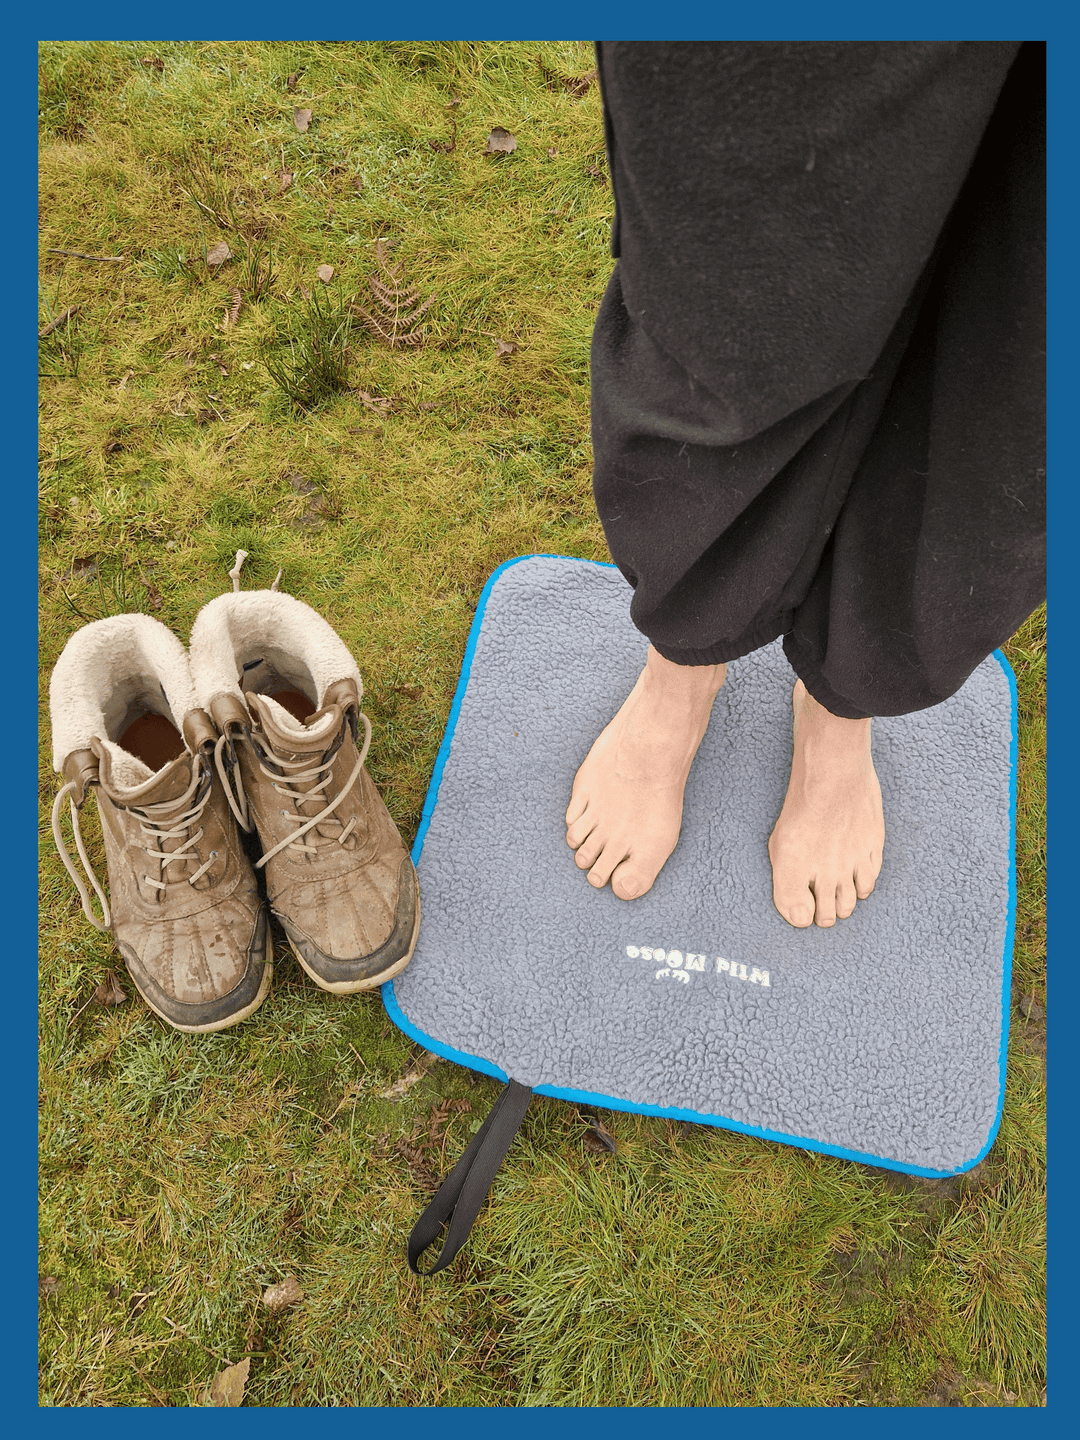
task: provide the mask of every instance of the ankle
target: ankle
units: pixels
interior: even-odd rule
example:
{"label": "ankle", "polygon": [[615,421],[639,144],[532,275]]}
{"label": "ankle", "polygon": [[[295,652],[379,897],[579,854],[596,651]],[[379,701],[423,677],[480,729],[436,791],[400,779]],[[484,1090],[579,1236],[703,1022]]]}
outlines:
{"label": "ankle", "polygon": [[666,659],[650,645],[643,675],[646,690],[659,696],[677,698],[689,701],[696,699],[714,699],[722,687],[726,677],[726,663],[720,663],[702,666],[686,666],[677,664]]}
{"label": "ankle", "polygon": [[828,744],[833,747],[853,753],[870,752],[871,722],[870,717],[857,719],[835,716],[810,694],[801,679],[796,681],[792,697],[794,728],[798,739],[804,742]]}

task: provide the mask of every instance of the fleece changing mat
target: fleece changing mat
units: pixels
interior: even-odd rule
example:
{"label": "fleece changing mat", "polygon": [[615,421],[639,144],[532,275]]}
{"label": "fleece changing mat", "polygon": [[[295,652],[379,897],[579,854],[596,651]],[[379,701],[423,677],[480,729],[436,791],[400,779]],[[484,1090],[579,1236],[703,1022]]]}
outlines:
{"label": "fleece changing mat", "polygon": [[631,903],[590,887],[565,841],[564,814],[576,768],[634,684],[648,645],[629,620],[629,588],[615,567],[554,556],[528,556],[499,567],[483,592],[413,852],[420,880],[422,919],[414,960],[382,992],[390,1017],[429,1050],[538,1093],[587,1104],[702,1122],[919,1175],[943,1177],[970,1168],[987,1152],[997,1130],[1003,1096],[1014,904],[1015,680],[1003,655],[988,656],[953,699],[913,715],[874,720],[872,745],[887,817],[884,865],[874,894],[831,929],[793,929],[774,911],[766,843],[784,798],[790,763],[792,673],[778,641],[732,664],[687,784],[681,840],[650,892]]}

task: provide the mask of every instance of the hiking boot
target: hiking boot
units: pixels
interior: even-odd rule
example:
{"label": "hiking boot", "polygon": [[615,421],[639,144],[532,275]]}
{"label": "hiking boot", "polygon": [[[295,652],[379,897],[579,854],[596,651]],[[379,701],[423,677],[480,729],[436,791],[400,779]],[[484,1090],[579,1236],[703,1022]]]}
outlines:
{"label": "hiking boot", "polygon": [[[198,708],[185,649],[171,631],[150,616],[124,615],[87,624],[70,638],[54,669],[49,687],[54,766],[67,779],[53,805],[53,832],[58,850],[80,894],[84,911],[96,928],[111,931],[136,988],[153,1012],[178,1030],[190,1033],[216,1031],[240,1022],[258,1008],[268,992],[272,973],[269,919],[212,759],[219,737],[208,716]],[[90,786],[96,788],[108,875],[108,899],[94,875],[79,828],[78,815]],[[59,822],[63,798],[69,797],[76,847],[102,908],[103,922],[94,915],[88,891],[67,850]]]}
{"label": "hiking boot", "polygon": [[222,771],[234,790],[234,814],[258,833],[269,901],[304,971],[322,988],[338,995],[375,988],[404,970],[414,951],[419,923],[419,897],[415,871],[397,829],[363,764],[371,739],[370,721],[361,712],[362,681],[352,656],[330,625],[304,602],[270,589],[222,595],[197,615],[190,639],[191,666],[201,704],[210,712],[225,741]]}

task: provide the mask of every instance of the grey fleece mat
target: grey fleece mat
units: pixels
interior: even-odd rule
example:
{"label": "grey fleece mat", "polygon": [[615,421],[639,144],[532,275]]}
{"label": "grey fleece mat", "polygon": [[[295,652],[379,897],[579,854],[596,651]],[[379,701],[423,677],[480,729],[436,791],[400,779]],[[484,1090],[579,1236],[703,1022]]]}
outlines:
{"label": "grey fleece mat", "polygon": [[989,656],[955,697],[927,711],[874,721],[873,753],[884,796],[887,834],[883,869],[874,894],[831,930],[794,930],[773,909],[766,842],[783,800],[790,761],[792,673],[777,642],[732,664],[689,779],[680,842],[649,894],[628,904],[588,885],[565,841],[564,813],[576,769],[637,678],[648,643],[629,621],[629,588],[615,568],[561,557],[530,556],[499,567],[482,595],[413,855],[421,881],[422,923],[413,961],[382,993],[392,1019],[432,1051],[550,1096],[718,1125],[911,1173],[948,1175],[974,1166],[994,1140],[1001,1110],[1012,938],[1015,686],[1004,656]]}

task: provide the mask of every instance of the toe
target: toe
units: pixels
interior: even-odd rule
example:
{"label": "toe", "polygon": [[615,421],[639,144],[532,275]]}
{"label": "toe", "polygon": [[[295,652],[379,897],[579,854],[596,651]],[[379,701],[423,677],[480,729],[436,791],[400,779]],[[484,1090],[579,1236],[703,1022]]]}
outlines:
{"label": "toe", "polygon": [[874,890],[881,863],[881,857],[879,853],[876,857],[872,855],[856,867],[854,875],[854,886],[858,899],[862,900],[867,898]]}
{"label": "toe", "polygon": [[624,862],[614,870],[611,880],[612,891],[618,898],[628,901],[639,897],[651,889],[655,876],[644,875],[629,862]]}
{"label": "toe", "polygon": [[831,928],[835,923],[837,917],[836,906],[836,887],[835,883],[822,882],[814,885],[815,903],[815,923],[820,928]]}
{"label": "toe", "polygon": [[569,827],[573,826],[583,815],[587,807],[587,798],[583,791],[575,790],[572,794],[571,799],[565,814],[565,824]]}
{"label": "toe", "polygon": [[601,888],[607,884],[616,868],[626,857],[625,848],[618,848],[608,845],[598,857],[590,869],[587,877],[590,884],[597,888]]}
{"label": "toe", "polygon": [[576,849],[584,842],[595,829],[596,821],[595,817],[587,810],[568,828],[566,839],[571,848]]}
{"label": "toe", "polygon": [[808,886],[792,886],[782,883],[774,883],[773,892],[774,905],[778,912],[788,923],[797,928],[805,928],[813,923],[815,912],[814,897]]}
{"label": "toe", "polygon": [[594,830],[590,835],[577,849],[575,855],[575,863],[580,869],[587,870],[591,869],[603,851],[603,843]]}
{"label": "toe", "polygon": [[853,912],[856,906],[857,896],[854,879],[843,882],[837,886],[835,894],[835,913],[838,918],[848,918]]}

